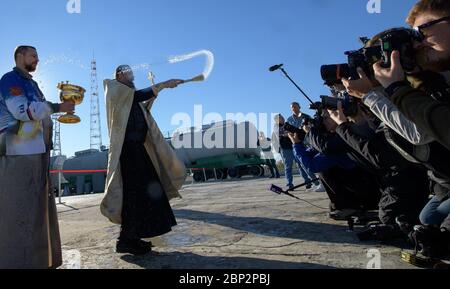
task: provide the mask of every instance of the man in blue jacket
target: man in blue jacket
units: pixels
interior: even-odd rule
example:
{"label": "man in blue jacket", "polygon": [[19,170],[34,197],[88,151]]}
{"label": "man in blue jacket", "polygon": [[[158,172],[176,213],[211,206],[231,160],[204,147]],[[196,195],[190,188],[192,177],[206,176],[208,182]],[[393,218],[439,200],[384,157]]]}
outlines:
{"label": "man in blue jacket", "polygon": [[[301,112],[301,105],[297,102],[292,102],[291,105],[291,110],[293,114],[288,118],[286,122],[292,125],[297,128],[299,128],[304,124],[306,120],[312,120],[311,116]],[[305,167],[299,164],[299,170],[305,182],[309,182],[312,180],[317,179],[313,172],[310,171]],[[324,189],[320,181],[313,182],[314,186],[313,190],[317,192],[323,192]],[[312,186],[310,184],[307,188]]]}
{"label": "man in blue jacket", "polygon": [[0,151],[0,269],[38,269],[55,268],[61,265],[62,261],[60,240],[56,208],[54,197],[49,188],[49,155],[52,144],[51,139],[52,129],[51,114],[58,112],[71,112],[75,109],[73,103],[54,104],[46,101],[45,97],[30,73],[36,70],[39,59],[36,49],[30,46],[19,46],[15,51],[14,55],[16,66],[12,71],[4,75],[0,82]]}
{"label": "man in blue jacket", "polygon": [[[293,144],[293,149],[295,158],[306,168],[313,173],[319,173],[329,169],[333,167],[337,166],[344,169],[352,169],[356,167],[356,165],[345,153],[329,155],[322,154],[311,148],[308,148],[303,144],[306,133],[302,135],[291,133],[289,133],[289,137]],[[331,132],[335,130],[337,126],[335,122],[330,118],[326,115],[325,115],[322,122],[327,132]],[[308,128],[303,128],[306,130]]]}
{"label": "man in blue jacket", "polygon": [[[361,172],[357,165],[348,155],[346,149],[336,151],[332,153],[324,153],[312,148],[307,148],[304,144],[304,137],[306,133],[300,135],[290,133],[289,136],[293,144],[293,150],[295,158],[306,168],[311,172],[320,176],[330,200],[330,217],[337,220],[345,220],[350,216],[360,211],[372,210],[377,205],[376,198],[376,193],[372,196],[365,195],[366,187],[359,180]],[[324,115],[322,124],[325,129],[314,128],[314,130],[325,131],[322,133],[328,135],[327,141],[331,143],[336,136],[334,132],[337,126],[327,115]],[[308,131],[308,127],[304,126],[305,131]],[[309,131],[308,136],[313,133]]]}

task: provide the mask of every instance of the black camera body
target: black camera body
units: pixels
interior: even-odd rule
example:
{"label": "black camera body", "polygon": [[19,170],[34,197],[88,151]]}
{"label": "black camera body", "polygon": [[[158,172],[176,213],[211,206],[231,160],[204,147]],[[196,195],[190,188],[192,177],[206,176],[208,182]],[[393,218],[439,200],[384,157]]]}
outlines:
{"label": "black camera body", "polygon": [[418,36],[416,31],[411,29],[404,28],[402,29],[397,29],[387,33],[381,37],[381,50],[383,54],[382,60],[383,60],[382,66],[386,68],[391,68],[391,56],[392,52],[396,50],[400,52],[400,58],[401,64],[404,70],[409,72],[414,70],[417,65],[415,52],[414,47],[414,41],[419,41],[421,36]]}
{"label": "black camera body", "polygon": [[286,122],[283,126],[284,129],[290,133],[297,134],[302,141],[304,140],[306,136],[306,132],[305,131],[290,124]]}
{"label": "black camera body", "polygon": [[345,52],[348,58],[348,63],[341,64],[325,65],[321,66],[321,75],[326,85],[330,86],[342,83],[341,78],[350,78],[354,80],[360,78],[356,68],[361,67],[368,76],[372,75],[371,70],[371,66],[377,62],[382,60],[382,66],[387,68],[391,66],[391,55],[394,50],[400,51],[401,64],[405,71],[413,71],[416,66],[416,60],[414,48],[414,41],[419,41],[420,37],[415,30],[407,28],[396,28],[384,33],[380,38],[380,43],[381,44],[353,51],[349,51]]}
{"label": "black camera body", "polygon": [[342,106],[345,116],[350,117],[355,116],[358,112],[358,105],[356,99],[347,93],[343,93],[340,97],[320,96],[322,102],[317,102],[311,105],[310,108],[311,109],[320,111],[329,109],[330,110],[338,110],[338,103],[341,102]]}
{"label": "black camera body", "polygon": [[304,131],[303,130],[292,125],[286,122],[283,126],[284,129],[289,132],[292,133],[302,135],[300,134],[304,134]]}

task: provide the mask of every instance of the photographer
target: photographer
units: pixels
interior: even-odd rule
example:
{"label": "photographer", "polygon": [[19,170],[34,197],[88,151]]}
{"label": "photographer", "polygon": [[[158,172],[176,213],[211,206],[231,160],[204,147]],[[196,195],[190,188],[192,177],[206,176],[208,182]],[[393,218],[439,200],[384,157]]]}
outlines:
{"label": "photographer", "polygon": [[[388,126],[397,132],[401,132],[401,136],[413,144],[412,137],[417,140],[416,146],[409,145],[398,138],[388,139],[393,146],[407,159],[415,163],[422,163],[430,170],[429,174],[431,183],[432,190],[436,195],[421,212],[420,219],[423,225],[440,226],[443,221],[450,212],[450,201],[448,198],[450,181],[448,177],[450,174],[450,169],[446,161],[450,158],[449,152],[440,144],[434,141],[424,133],[421,133],[421,129],[403,115],[392,103],[385,92],[376,89],[363,97],[364,103]],[[420,88],[426,92],[435,87],[436,79],[440,79],[437,74],[430,82],[430,78],[421,80],[420,84]],[[357,84],[362,89],[361,82],[369,78],[363,73],[361,73],[361,80],[349,81],[343,80],[347,88],[354,92]],[[422,157],[425,151],[427,155],[427,158]]]}
{"label": "photographer", "polygon": [[[282,157],[285,168],[285,175],[287,182],[287,188],[290,189],[294,187],[293,181],[292,168],[294,161],[296,162],[299,168],[299,173],[302,175],[301,163],[297,163],[297,161],[294,156],[293,151],[291,140],[290,140],[288,135],[288,131],[285,130],[284,126],[286,122],[284,118],[280,113],[274,117],[275,122],[275,126],[273,131],[272,140],[272,144],[276,152],[280,153]],[[312,184],[308,184],[307,189],[312,188]]]}
{"label": "photographer", "polygon": [[[448,97],[441,99],[436,95],[431,97],[422,91],[412,88],[405,80],[405,73],[401,65],[398,52],[392,54],[392,66],[389,68],[383,68],[378,64],[374,65],[375,75],[378,81],[385,87],[387,92],[396,106],[413,122],[427,133],[450,150],[450,137],[447,124],[450,123],[450,106]],[[450,2],[446,0],[420,0],[411,11],[407,20],[408,24],[421,33],[424,39],[420,44],[416,45],[417,55],[418,61],[422,64],[422,68],[447,75],[450,69],[450,35],[448,32],[450,29]]]}
{"label": "photographer", "polygon": [[[329,111],[331,117],[338,125],[336,132],[341,136],[343,140],[362,156],[376,169],[378,180],[380,184],[382,192],[382,196],[379,205],[379,216],[383,224],[380,228],[380,231],[374,237],[378,239],[388,239],[393,237],[402,235],[396,223],[397,218],[406,219],[410,225],[417,224],[419,212],[423,207],[426,202],[429,192],[427,182],[427,176],[422,168],[415,166],[404,159],[387,141],[384,132],[384,125],[380,123],[377,128],[374,135],[369,137],[359,132],[353,128],[354,124],[350,123],[344,113],[340,104],[337,111]],[[363,114],[360,110],[359,115]]]}
{"label": "photographer", "polygon": [[[405,72],[400,61],[401,55],[397,52],[393,53],[390,68],[382,68],[380,64],[374,64],[375,75],[378,81],[383,85],[388,95],[399,109],[420,128],[444,146],[434,143],[427,147],[429,154],[422,162],[430,171],[430,177],[433,189],[436,195],[428,204],[421,213],[421,221],[425,226],[422,233],[416,230],[413,234],[413,240],[425,251],[431,255],[433,254],[431,249],[448,253],[448,247],[444,249],[446,243],[450,243],[450,229],[449,222],[445,220],[450,212],[450,169],[448,164],[450,143],[450,136],[448,132],[448,125],[450,118],[449,74],[450,66],[450,36],[448,32],[450,27],[450,2],[440,0],[422,0],[417,3],[412,10],[407,20],[408,24],[416,28],[423,37],[423,41],[415,46],[418,64],[429,71],[423,85],[412,85],[406,82]],[[432,232],[440,225],[442,233],[440,235]],[[433,235],[438,237],[431,239]],[[443,241],[443,247],[439,248]]]}
{"label": "photographer", "polygon": [[[311,116],[301,112],[301,107],[299,103],[297,102],[293,102],[290,107],[292,112],[292,114],[287,120],[287,122],[297,128],[301,128],[304,122],[309,120],[312,119]],[[307,182],[312,181],[310,180],[316,179],[316,176],[305,167],[301,165],[299,165],[299,169],[301,172],[302,178]],[[322,185],[319,181],[315,181],[313,184],[314,184],[313,190],[317,192],[323,192],[324,190],[323,186]],[[306,189],[310,188],[309,184]]]}
{"label": "photographer", "polygon": [[[372,186],[368,189],[365,175],[347,155],[348,147],[334,132],[336,125],[325,112],[323,116],[317,120],[318,124],[313,126],[305,125],[304,129],[312,146],[320,146],[315,150],[311,149],[307,149],[301,141],[301,136],[297,134],[290,134],[291,139],[294,144],[294,154],[299,161],[307,168],[314,172],[319,174],[330,200],[330,217],[336,220],[344,220],[358,212],[374,209],[378,201],[377,196],[376,186]],[[322,127],[325,129],[318,128],[318,126]]]}
{"label": "photographer", "polygon": [[365,106],[367,106],[373,114],[390,128],[409,142],[414,145],[424,145],[433,142],[433,138],[419,128],[402,113],[392,102],[379,84],[375,84],[372,80],[368,78],[364,71],[360,68],[358,68],[358,73],[360,77],[358,80],[342,79],[343,84],[349,93],[356,97],[361,98]]}

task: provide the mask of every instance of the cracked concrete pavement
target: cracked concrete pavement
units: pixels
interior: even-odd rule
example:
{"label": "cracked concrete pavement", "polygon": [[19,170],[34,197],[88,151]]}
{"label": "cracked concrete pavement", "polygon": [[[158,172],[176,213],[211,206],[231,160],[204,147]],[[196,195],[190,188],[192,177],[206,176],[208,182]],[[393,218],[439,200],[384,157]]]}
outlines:
{"label": "cracked concrete pavement", "polygon": [[[381,268],[386,269],[396,268],[403,269],[414,268],[400,260],[401,244],[395,246],[377,243],[360,243],[354,232],[348,232],[347,222],[337,222],[328,218],[326,209],[320,209],[304,202],[270,192],[267,189],[272,182],[282,187],[284,180],[256,179],[242,179],[237,181],[213,182],[185,185],[180,193],[184,198],[171,201],[178,224],[171,233],[151,240],[155,246],[153,253],[138,257],[114,253],[115,244],[119,231],[119,226],[110,223],[100,214],[99,205],[103,195],[89,195],[63,198],[63,205],[58,205],[64,260],[63,268],[110,269],[135,269],[139,268],[158,269],[299,269],[366,268],[371,258],[368,254],[372,248],[380,251]],[[325,193],[307,192],[298,189],[295,195],[323,208],[328,208],[328,199]],[[356,226],[355,231],[363,229]]]}

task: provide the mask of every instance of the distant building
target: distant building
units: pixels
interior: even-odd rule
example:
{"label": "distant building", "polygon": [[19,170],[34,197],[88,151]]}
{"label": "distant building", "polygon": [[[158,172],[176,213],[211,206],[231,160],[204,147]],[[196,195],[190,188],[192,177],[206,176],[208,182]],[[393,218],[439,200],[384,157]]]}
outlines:
{"label": "distant building", "polygon": [[[67,185],[71,195],[78,195],[96,193],[103,193],[105,187],[107,163],[108,163],[108,150],[103,146],[101,150],[91,149],[74,153],[75,157],[67,159],[64,164],[63,168],[65,172],[64,177],[67,181]],[[66,172],[68,171],[74,171],[72,172]]]}

